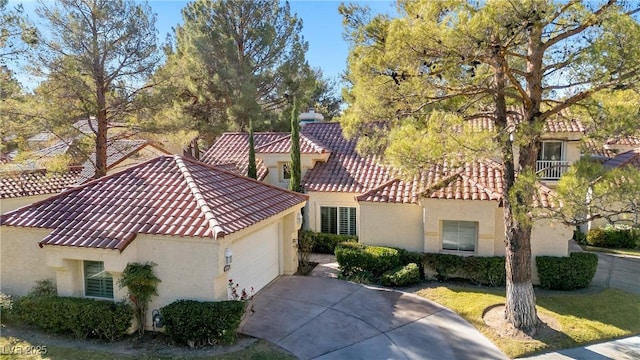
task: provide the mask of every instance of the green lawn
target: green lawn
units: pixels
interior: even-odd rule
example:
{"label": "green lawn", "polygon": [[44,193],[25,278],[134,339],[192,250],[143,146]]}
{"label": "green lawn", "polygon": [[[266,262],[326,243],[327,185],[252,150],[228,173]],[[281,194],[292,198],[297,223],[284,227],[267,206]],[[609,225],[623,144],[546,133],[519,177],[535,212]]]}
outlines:
{"label": "green lawn", "polygon": [[472,324],[499,347],[504,353],[511,357],[525,356],[538,352],[574,347],[589,343],[604,341],[610,339],[640,334],[640,300],[639,296],[612,289],[608,289],[596,294],[573,294],[569,292],[551,296],[537,296],[538,312],[551,316],[557,320],[561,327],[560,331],[544,338],[533,340],[515,340],[501,337],[491,328],[485,324],[482,317],[485,310],[490,307],[505,302],[504,292],[486,288],[449,286],[449,287],[428,288],[418,291],[418,295],[437,302],[453,310]]}
{"label": "green lawn", "polygon": [[[155,360],[172,359],[185,360],[189,359],[198,360],[242,360],[246,359],[257,360],[292,360],[296,358],[286,353],[275,346],[263,340],[259,340],[244,349],[234,352],[217,355],[200,355],[196,354],[186,347],[184,349],[184,355],[158,355],[147,353],[142,350],[129,354],[115,354],[112,352],[83,349],[78,346],[69,347],[65,346],[56,346],[46,345],[46,354],[36,355],[26,353],[32,345],[43,345],[28,342],[21,339],[10,337],[0,337],[0,360],[43,360],[47,359],[54,360],[110,360],[115,358],[119,359],[130,360],[138,359],[145,360]],[[13,348],[13,354],[10,353]]]}
{"label": "green lawn", "polygon": [[640,250],[638,249],[619,249],[605,248],[586,245],[580,245],[584,251],[599,252],[612,254],[625,255],[637,256],[640,257]]}

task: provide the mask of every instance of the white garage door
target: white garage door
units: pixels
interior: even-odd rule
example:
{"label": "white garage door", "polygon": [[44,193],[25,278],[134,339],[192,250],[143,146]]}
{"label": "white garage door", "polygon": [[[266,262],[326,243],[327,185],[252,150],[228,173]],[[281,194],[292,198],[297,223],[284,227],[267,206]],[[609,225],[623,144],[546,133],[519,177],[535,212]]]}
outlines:
{"label": "white garage door", "polygon": [[233,242],[232,247],[233,255],[232,264],[229,274],[229,279],[233,279],[234,283],[239,284],[239,291],[245,288],[248,292],[252,286],[256,293],[279,275],[279,239],[278,222],[248,236]]}

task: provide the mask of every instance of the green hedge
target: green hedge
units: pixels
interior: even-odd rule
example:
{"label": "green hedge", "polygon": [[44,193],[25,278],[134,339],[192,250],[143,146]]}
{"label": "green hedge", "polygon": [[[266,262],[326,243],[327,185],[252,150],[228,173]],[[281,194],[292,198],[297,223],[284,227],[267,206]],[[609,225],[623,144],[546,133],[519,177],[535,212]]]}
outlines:
{"label": "green hedge", "polygon": [[48,296],[41,297],[37,296],[25,296],[15,301],[13,312],[20,320],[39,327],[46,331],[56,333],[71,333],[77,338],[82,339],[90,335],[114,341],[121,337],[131,325],[133,313],[130,305],[124,302],[115,302],[104,300],[68,297]]}
{"label": "green hedge", "polygon": [[167,335],[175,342],[179,344],[186,344],[192,347],[196,344],[230,344],[235,341],[237,329],[241,321],[244,310],[245,303],[241,301],[202,302],[190,300],[179,300],[160,309],[164,322]]}
{"label": "green hedge", "polygon": [[496,287],[497,286],[505,286],[506,282],[506,278],[505,257],[498,256],[490,257],[479,257],[472,256],[468,257],[465,257],[463,266],[466,274],[471,280],[478,284],[483,285]]}
{"label": "green hedge", "polygon": [[571,253],[569,257],[560,257],[542,256],[536,257],[536,261],[541,287],[554,290],[570,290],[587,287],[595,275],[598,262],[598,258],[596,254],[590,253]]}
{"label": "green hedge", "polygon": [[303,236],[309,236],[313,238],[313,248],[312,252],[317,253],[330,254],[334,254],[336,246],[340,243],[345,242],[352,242],[357,243],[358,239],[356,236],[344,235],[340,235],[324,233],[320,233],[311,231],[305,231]]}
{"label": "green hedge", "polygon": [[383,274],[381,278],[381,283],[385,286],[405,286],[415,284],[420,282],[420,272],[417,264],[413,263],[408,264],[388,271]]}
{"label": "green hedge", "polygon": [[459,272],[463,269],[464,261],[464,257],[452,254],[432,253],[426,253],[424,256],[424,267],[436,271],[436,279],[439,281],[445,281],[449,279],[453,273]]}
{"label": "green hedge", "polygon": [[607,228],[601,228],[591,229],[587,234],[586,239],[586,243],[593,246],[609,248],[624,248],[629,249],[640,248],[640,231],[637,229],[621,229],[611,227]]}
{"label": "green hedge", "polygon": [[365,246],[360,244],[346,242],[348,243],[341,243],[335,249],[336,259],[340,266],[342,274],[346,276],[354,275],[354,273],[363,271],[372,273],[373,277],[377,279],[385,272],[401,265],[399,253],[397,249],[385,247],[373,246]]}

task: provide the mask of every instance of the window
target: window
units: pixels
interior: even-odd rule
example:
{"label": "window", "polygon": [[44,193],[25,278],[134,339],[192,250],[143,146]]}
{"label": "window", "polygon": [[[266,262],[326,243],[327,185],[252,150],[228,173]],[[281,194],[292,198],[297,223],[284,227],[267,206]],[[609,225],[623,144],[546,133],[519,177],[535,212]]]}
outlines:
{"label": "window", "polygon": [[107,273],[104,269],[104,263],[101,261],[84,261],[85,296],[105,298],[113,299],[113,279],[111,274]]}
{"label": "window", "polygon": [[287,182],[290,180],[291,176],[291,164],[289,163],[279,163],[279,173],[280,173],[279,177],[279,181],[282,182]]}
{"label": "window", "polygon": [[563,160],[563,142],[559,141],[545,141],[542,142],[538,160],[549,161],[559,161]]}
{"label": "window", "polygon": [[321,233],[330,233],[344,235],[356,235],[356,207],[320,207],[321,219]]}
{"label": "window", "polygon": [[466,251],[475,251],[475,249],[477,236],[478,222],[460,221],[443,221],[443,225],[442,246],[443,250]]}

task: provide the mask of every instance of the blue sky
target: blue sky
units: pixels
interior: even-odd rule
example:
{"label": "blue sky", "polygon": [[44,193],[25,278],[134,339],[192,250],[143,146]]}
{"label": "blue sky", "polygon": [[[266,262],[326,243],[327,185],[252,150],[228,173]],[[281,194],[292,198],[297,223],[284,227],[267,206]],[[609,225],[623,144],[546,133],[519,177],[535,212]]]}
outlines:
{"label": "blue sky", "polygon": [[[337,10],[341,1],[329,0],[292,0],[290,4],[292,13],[296,14],[303,22],[303,29],[302,33],[305,39],[309,44],[309,49],[307,53],[307,60],[312,67],[321,68],[326,77],[337,78],[345,71],[348,52],[348,45],[342,38],[342,19]],[[172,27],[182,22],[181,9],[189,2],[178,0],[150,0],[149,4],[157,15],[157,22],[156,26],[159,32],[160,41],[164,41],[167,33],[172,33]],[[376,1],[361,1],[357,3],[369,5],[375,12],[384,13],[394,13],[394,6],[392,2],[384,0]],[[32,21],[37,19],[34,10],[37,4],[34,0],[23,1],[10,0],[9,6],[22,3],[26,13]],[[32,88],[36,84],[26,84],[30,82],[26,74],[18,73],[18,79],[28,88]],[[358,2],[356,1],[344,1],[348,2]]]}

